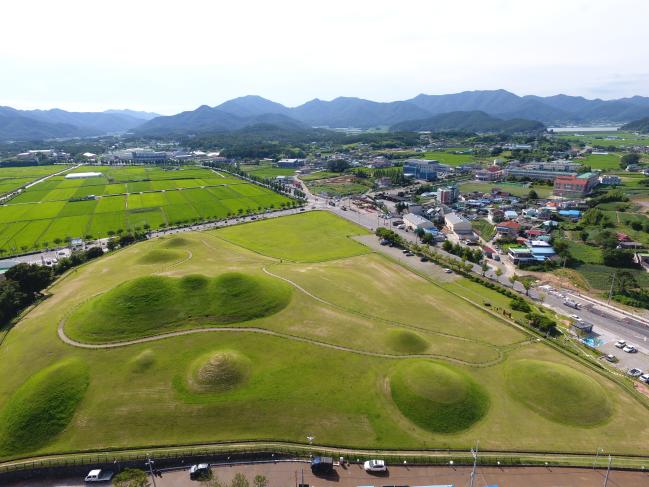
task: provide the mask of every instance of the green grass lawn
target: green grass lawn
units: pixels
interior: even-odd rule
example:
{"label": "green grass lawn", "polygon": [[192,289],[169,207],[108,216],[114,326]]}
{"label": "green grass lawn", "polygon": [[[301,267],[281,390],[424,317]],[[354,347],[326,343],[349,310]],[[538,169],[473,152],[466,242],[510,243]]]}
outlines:
{"label": "green grass lawn", "polygon": [[348,195],[365,193],[370,187],[364,184],[354,183],[311,183],[309,186],[309,190],[316,195],[325,193],[331,196],[346,196]]}
{"label": "green grass lawn", "polygon": [[[576,267],[576,271],[584,278],[590,288],[603,291],[608,290],[611,284],[612,278],[620,269],[603,265],[593,264],[585,264]],[[623,270],[631,273],[641,287],[645,287],[649,286],[649,273],[643,270],[635,269],[625,269]]]}
{"label": "green grass lawn", "polygon": [[342,175],[339,173],[329,171],[323,170],[321,171],[315,171],[311,173],[299,176],[301,180],[306,182],[309,181],[313,181],[321,179],[325,179],[334,177]]}
{"label": "green grass lawn", "polygon": [[215,231],[216,236],[228,241],[271,257],[293,261],[307,262],[325,260],[363,254],[368,252],[367,248],[349,238],[356,235],[363,235],[369,233],[363,228],[334,216],[328,212],[321,211],[298,214],[276,220],[274,219],[225,228]]}
{"label": "green grass lawn", "polygon": [[[0,249],[6,255],[56,245],[70,238],[104,237],[112,233],[188,223],[193,221],[218,219],[248,211],[255,213],[268,208],[278,208],[290,199],[266,189],[226,174],[199,167],[163,168],[152,166],[83,166],[73,172],[95,171],[103,173],[102,177],[86,179],[66,179],[62,176],[55,176],[30,188],[0,208]],[[96,199],[81,201],[73,200],[95,195]]]}
{"label": "green grass lawn", "polygon": [[483,219],[477,219],[472,222],[472,227],[484,240],[489,241],[494,237],[496,233],[495,226],[491,224],[487,221]]}
{"label": "green grass lawn", "polygon": [[532,185],[528,187],[526,184],[520,183],[504,182],[490,183],[474,182],[467,182],[459,184],[460,191],[463,193],[476,191],[483,192],[489,192],[494,188],[498,188],[511,194],[518,197],[526,197],[531,189],[535,190],[540,198],[546,198],[552,194],[552,186],[542,185]]}
{"label": "green grass lawn", "polygon": [[[443,285],[420,276],[347,238],[364,231],[328,213],[312,212],[228,228],[227,241],[223,230],[186,234],[138,243],[73,270],[49,289],[50,296],[31,311],[8,333],[0,351],[0,459],[60,452],[261,439],[306,442],[306,435],[316,436],[316,443],[362,448],[467,449],[478,439],[484,450],[587,452],[605,444],[610,453],[648,455],[649,411],[635,397],[607,377],[548,346],[470,302],[504,304],[509,300],[493,291],[462,279]],[[253,311],[271,291],[253,286],[257,300],[229,286],[234,295],[227,303],[250,315],[236,322],[237,331],[206,331],[199,326],[194,333],[102,350],[77,348],[57,338],[59,323],[69,333],[74,314],[88,305],[99,323],[107,317],[121,318],[129,333],[155,322],[184,321],[184,315],[224,310],[224,304],[201,290],[229,275],[263,276],[276,292],[291,284],[264,271],[295,281],[288,304],[270,315]],[[140,284],[127,297],[122,291],[135,282]],[[277,258],[311,262],[278,262]]]}
{"label": "green grass lawn", "polygon": [[242,165],[241,169],[247,173],[261,178],[274,178],[278,176],[290,176],[295,174],[295,169],[287,168],[282,168],[273,166],[269,164],[261,164],[257,165]]}
{"label": "green grass lawn", "polygon": [[473,154],[469,153],[464,154],[453,151],[445,150],[447,151],[436,151],[428,152],[424,153],[424,159],[436,160],[443,164],[446,164],[452,166],[458,166],[464,164],[477,162],[477,160]]}
{"label": "green grass lawn", "polygon": [[606,155],[591,154],[582,159],[577,159],[577,161],[589,166],[594,170],[611,170],[620,169],[620,163],[621,153],[613,153],[613,152]]}

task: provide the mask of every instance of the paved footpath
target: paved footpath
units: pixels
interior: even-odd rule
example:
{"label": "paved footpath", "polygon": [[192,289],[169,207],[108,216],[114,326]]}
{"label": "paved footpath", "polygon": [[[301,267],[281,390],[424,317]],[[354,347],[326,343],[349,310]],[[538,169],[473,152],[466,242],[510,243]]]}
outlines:
{"label": "paved footpath", "polygon": [[[313,476],[307,462],[280,462],[274,463],[213,467],[213,474],[227,486],[236,473],[244,473],[252,486],[255,475],[265,475],[269,482],[267,487],[291,487],[302,482],[314,487],[403,486],[425,486],[440,485],[462,487],[470,485],[471,467],[449,467],[394,466],[390,468],[387,475],[375,475],[364,472],[360,465],[352,465],[345,467],[336,467],[335,474],[327,478]],[[479,467],[476,473],[474,487],[496,486],[505,487],[587,487],[604,485],[606,469],[594,469],[527,467],[501,468],[497,467]],[[640,487],[649,486],[649,474],[641,472],[613,471],[609,474],[608,487]],[[200,483],[189,479],[187,469],[163,473],[163,478],[156,478],[156,487],[200,487]],[[57,480],[30,481],[9,484],[5,487],[71,487],[84,486],[83,481],[78,479],[61,479]]]}

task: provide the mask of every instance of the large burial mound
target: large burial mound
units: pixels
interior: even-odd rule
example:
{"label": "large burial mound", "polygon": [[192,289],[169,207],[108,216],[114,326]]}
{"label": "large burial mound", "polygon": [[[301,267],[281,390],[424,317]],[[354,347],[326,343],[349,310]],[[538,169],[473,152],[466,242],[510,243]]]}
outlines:
{"label": "large burial mound", "polygon": [[539,414],[555,422],[577,426],[592,426],[605,422],[612,414],[613,407],[603,387],[594,379],[565,365],[537,360],[524,359],[511,363],[506,370],[506,378],[507,388],[511,396]]}
{"label": "large burial mound", "polygon": [[251,363],[249,359],[235,351],[218,351],[202,356],[192,364],[188,379],[188,386],[191,391],[196,392],[219,392],[231,389],[245,382],[249,376]]}
{"label": "large burial mound", "polygon": [[271,315],[283,309],[290,301],[292,288],[282,281],[264,276],[230,272],[211,278],[201,275],[189,275],[179,278],[156,276],[146,276],[122,283],[113,289],[82,304],[67,320],[66,333],[78,340],[92,342],[105,342],[137,338],[167,332],[199,322],[210,324],[224,324],[242,322]]}
{"label": "large burial mound", "polygon": [[467,429],[484,416],[489,406],[488,397],[481,387],[466,373],[457,368],[435,362],[434,361],[410,361],[399,364],[390,378],[390,387],[393,400],[403,415],[422,428],[435,433],[454,433]]}
{"label": "large burial mound", "polygon": [[8,455],[33,451],[49,443],[68,426],[88,386],[89,378],[87,367],[81,360],[71,358],[56,363],[42,370],[31,377],[10,397],[0,412],[0,455]]}

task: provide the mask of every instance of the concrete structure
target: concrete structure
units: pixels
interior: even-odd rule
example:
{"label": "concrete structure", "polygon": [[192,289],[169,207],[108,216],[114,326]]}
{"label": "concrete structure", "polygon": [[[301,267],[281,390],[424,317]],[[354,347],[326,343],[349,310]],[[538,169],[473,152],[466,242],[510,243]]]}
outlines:
{"label": "concrete structure", "polygon": [[294,168],[301,167],[304,165],[305,161],[304,159],[288,158],[283,158],[285,159],[280,159],[277,163],[277,167],[284,168]]}
{"label": "concrete structure", "polygon": [[404,176],[408,176],[428,181],[437,180],[438,174],[442,168],[438,161],[422,159],[409,159],[404,162],[403,170]]}
{"label": "concrete structure", "polygon": [[65,175],[64,178],[67,179],[84,179],[98,177],[102,177],[104,173],[98,172],[81,172],[77,173],[70,173]]}
{"label": "concrete structure", "polygon": [[403,221],[406,227],[413,230],[422,229],[422,230],[427,229],[434,228],[434,224],[429,220],[421,216],[411,213],[409,213],[403,216]]}
{"label": "concrete structure", "polygon": [[446,226],[454,233],[457,235],[464,235],[473,233],[472,227],[470,222],[461,216],[455,213],[449,213],[444,216]]}
{"label": "concrete structure", "polygon": [[450,186],[446,187],[442,187],[438,188],[437,193],[437,199],[438,203],[443,204],[451,204],[457,201],[459,194],[459,190],[457,186]]}
{"label": "concrete structure", "polygon": [[478,170],[475,174],[476,180],[481,181],[498,181],[502,179],[504,175],[504,170],[500,166],[493,165],[483,169]]}
{"label": "concrete structure", "polygon": [[553,162],[543,162],[529,163],[521,165],[510,164],[505,170],[505,177],[524,178],[538,180],[544,180],[551,181],[560,176],[570,175],[575,176],[581,164],[564,161],[557,161]]}
{"label": "concrete structure", "polygon": [[569,198],[582,197],[588,195],[599,183],[598,175],[594,173],[585,173],[578,176],[560,176],[555,179],[553,194],[557,196]]}
{"label": "concrete structure", "polygon": [[505,222],[498,223],[494,226],[499,237],[515,237],[518,235],[521,228],[520,224],[514,221],[503,221]]}

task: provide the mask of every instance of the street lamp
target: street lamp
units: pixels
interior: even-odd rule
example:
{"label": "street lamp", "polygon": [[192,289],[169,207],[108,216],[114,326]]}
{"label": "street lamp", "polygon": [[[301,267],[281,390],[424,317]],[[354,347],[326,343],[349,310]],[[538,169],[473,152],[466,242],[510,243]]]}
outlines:
{"label": "street lamp", "polygon": [[598,458],[599,453],[602,452],[603,454],[603,449],[601,448],[597,448],[595,458],[593,464],[593,470],[595,469]]}

